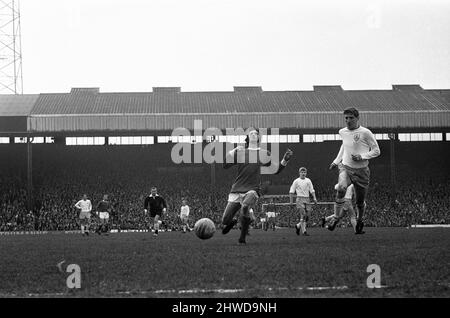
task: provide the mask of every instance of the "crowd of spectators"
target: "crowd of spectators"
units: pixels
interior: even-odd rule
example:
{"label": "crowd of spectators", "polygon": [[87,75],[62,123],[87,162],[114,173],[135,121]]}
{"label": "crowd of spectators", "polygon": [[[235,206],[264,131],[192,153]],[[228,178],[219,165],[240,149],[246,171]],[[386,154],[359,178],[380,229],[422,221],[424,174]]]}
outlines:
{"label": "crowd of spectators", "polygon": [[[207,217],[219,224],[227,201],[228,192],[235,176],[235,169],[223,170],[219,164],[215,168],[215,182],[211,182],[211,166],[206,164],[178,165],[172,164],[167,156],[138,147],[125,150],[113,147],[95,148],[67,147],[55,150],[44,149],[34,157],[33,176],[34,207],[27,210],[27,182],[25,170],[16,162],[2,162],[0,188],[0,231],[29,231],[36,230],[57,231],[78,229],[78,212],[74,206],[85,192],[95,207],[104,194],[108,194],[112,205],[111,218],[114,229],[148,229],[150,225],[143,211],[144,198],[150,193],[151,186],[156,186],[160,195],[168,202],[168,212],[163,218],[163,228],[175,230],[180,228],[179,214],[182,198],[186,198],[191,211],[191,227],[198,218]],[[415,167],[399,166],[395,190],[391,186],[389,169],[379,168],[375,165],[373,169],[373,177],[367,200],[367,210],[365,220],[366,226],[407,226],[420,223],[450,223],[450,182],[447,174],[436,168],[430,172],[423,167],[420,174],[414,173]],[[316,167],[309,170],[309,176],[313,181],[319,201],[334,201],[334,184],[338,175],[330,175],[329,171]],[[293,164],[291,168],[284,171],[282,175],[262,178],[270,179],[274,187],[281,185],[288,193],[289,185],[297,176],[298,164]],[[295,209],[287,207],[278,207],[278,226],[292,226],[299,221]],[[332,213],[332,206],[316,206],[312,215],[311,224],[317,225],[321,217]],[[261,203],[266,202],[263,197],[254,210],[258,220],[262,216]],[[287,197],[277,201],[287,202]]]}

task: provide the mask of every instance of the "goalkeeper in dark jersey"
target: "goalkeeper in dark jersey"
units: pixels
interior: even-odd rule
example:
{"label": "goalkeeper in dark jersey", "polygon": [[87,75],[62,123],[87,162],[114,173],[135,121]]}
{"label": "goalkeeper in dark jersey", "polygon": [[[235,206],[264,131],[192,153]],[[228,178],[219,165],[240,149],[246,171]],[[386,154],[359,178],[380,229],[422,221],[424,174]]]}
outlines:
{"label": "goalkeeper in dark jersey", "polygon": [[[231,188],[228,198],[228,202],[223,215],[222,220],[223,228],[221,233],[226,234],[234,227],[238,220],[233,217],[240,211],[241,233],[239,240],[239,244],[245,244],[249,226],[251,222],[249,211],[256,203],[260,195],[260,184],[261,168],[272,166],[271,155],[268,150],[260,148],[260,138],[258,129],[251,129],[246,139],[246,146],[239,146],[228,152],[223,167],[227,169],[234,165],[237,165],[237,176]],[[276,165],[272,173],[277,174],[281,172],[287,164],[294,153],[288,148],[280,164]]]}

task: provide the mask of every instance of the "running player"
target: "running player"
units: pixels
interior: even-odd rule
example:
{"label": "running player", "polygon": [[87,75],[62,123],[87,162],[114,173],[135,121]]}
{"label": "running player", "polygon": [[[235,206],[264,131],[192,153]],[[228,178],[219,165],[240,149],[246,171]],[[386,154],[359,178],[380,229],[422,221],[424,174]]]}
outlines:
{"label": "running player", "polygon": [[[246,243],[246,237],[251,220],[249,211],[255,204],[260,195],[260,183],[261,167],[266,166],[270,166],[271,162],[264,163],[262,158],[270,158],[270,152],[264,149],[260,148],[260,138],[258,129],[251,129],[246,139],[246,146],[239,146],[228,152],[223,167],[227,169],[234,165],[237,165],[237,176],[231,188],[228,198],[228,202],[222,217],[222,223],[224,227],[221,233],[226,234],[233,228],[237,221],[234,217],[237,212],[241,210],[241,234],[238,241],[241,245]],[[280,173],[284,168],[294,153],[289,148],[284,155],[282,161],[276,168],[275,174]]]}
{"label": "running player", "polygon": [[380,150],[377,142],[372,132],[368,129],[359,125],[359,113],[357,109],[353,108],[346,108],[344,112],[346,127],[341,129],[339,133],[342,139],[342,145],[336,158],[330,165],[329,169],[339,168],[338,186],[334,208],[335,215],[341,215],[345,200],[344,199],[347,188],[352,183],[355,188],[355,192],[357,212],[356,229],[355,234],[364,234],[363,229],[364,225],[363,220],[365,209],[365,198],[368,190],[370,179],[369,160],[380,156]]}
{"label": "running player", "polygon": [[156,187],[151,187],[151,194],[145,199],[144,204],[144,213],[147,214],[150,210],[150,218],[153,219],[154,234],[155,238],[158,235],[160,224],[159,220],[163,213],[165,213],[167,208],[166,201],[162,197],[158,195]]}

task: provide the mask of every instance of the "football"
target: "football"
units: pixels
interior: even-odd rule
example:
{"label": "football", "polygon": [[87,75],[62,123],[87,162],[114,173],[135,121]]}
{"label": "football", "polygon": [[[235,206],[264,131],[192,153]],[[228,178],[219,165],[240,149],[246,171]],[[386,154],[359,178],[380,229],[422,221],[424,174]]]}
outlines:
{"label": "football", "polygon": [[211,238],[214,234],[216,229],[215,225],[211,219],[207,218],[202,218],[197,221],[194,226],[194,231],[198,238],[203,239],[203,240]]}

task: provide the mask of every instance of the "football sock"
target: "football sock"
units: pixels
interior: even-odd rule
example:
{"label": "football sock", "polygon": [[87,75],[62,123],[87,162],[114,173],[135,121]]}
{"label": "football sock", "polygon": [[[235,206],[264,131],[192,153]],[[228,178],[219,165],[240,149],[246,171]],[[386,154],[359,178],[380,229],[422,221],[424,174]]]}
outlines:
{"label": "football sock", "polygon": [[302,233],[305,233],[306,231],[306,221],[301,221],[301,227]]}
{"label": "football sock", "polygon": [[357,212],[358,210],[357,217],[358,221],[362,221],[363,216],[365,212],[366,205],[365,201],[362,205],[357,205]]}
{"label": "football sock", "polygon": [[351,224],[354,230],[356,231],[356,226],[357,222],[355,217],[351,217]]}
{"label": "football sock", "polygon": [[249,226],[251,222],[251,221],[250,217],[244,216],[242,216],[241,219],[241,231],[240,240],[245,240],[245,238],[248,232]]}
{"label": "football sock", "polygon": [[344,204],[344,198],[340,199],[336,199],[336,201],[334,205],[334,215],[337,217],[341,216]]}

